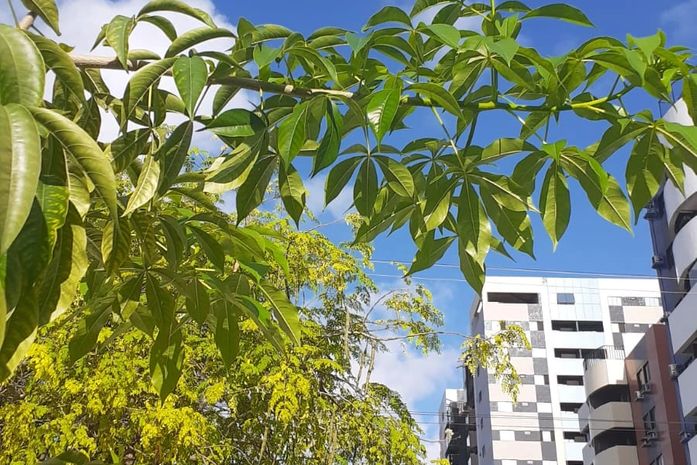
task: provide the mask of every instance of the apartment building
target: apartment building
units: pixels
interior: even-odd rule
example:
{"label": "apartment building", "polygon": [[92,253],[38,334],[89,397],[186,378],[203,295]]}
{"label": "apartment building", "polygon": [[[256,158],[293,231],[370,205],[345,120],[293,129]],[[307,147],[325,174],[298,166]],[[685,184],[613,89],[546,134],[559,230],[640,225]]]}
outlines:
{"label": "apartment building", "polygon": [[584,465],[584,447],[589,452],[579,418],[579,410],[586,404],[587,394],[584,384],[584,358],[589,359],[601,348],[608,346],[623,352],[617,363],[624,367],[624,352],[632,351],[648,329],[663,316],[658,285],[655,280],[627,279],[579,279],[528,277],[488,277],[481,298],[476,299],[471,308],[471,333],[491,336],[500,331],[502,322],[519,325],[525,330],[532,345],[532,350],[517,350],[512,353],[512,361],[521,375],[522,383],[517,404],[505,393],[493,375],[481,368],[471,380],[472,400],[476,418],[476,450],[477,458],[480,465]]}
{"label": "apartment building", "polygon": [[581,430],[586,437],[587,443],[583,450],[584,465],[685,465],[686,459],[680,435],[680,418],[678,406],[677,393],[671,380],[670,365],[671,355],[669,347],[667,326],[661,324],[652,325],[630,352],[612,346],[600,348],[588,354],[584,359],[584,384],[587,400],[579,412]]}
{"label": "apartment building", "polygon": [[[646,217],[649,221],[654,247],[653,265],[658,275],[670,332],[670,345],[673,356],[673,376],[677,381],[679,394],[680,412],[683,419],[682,436],[687,448],[688,461],[693,465],[697,465],[697,438],[694,433],[697,420],[697,363],[693,363],[697,355],[697,270],[695,263],[697,257],[697,182],[697,175],[692,169],[685,167],[684,185],[682,190],[668,180],[648,207]],[[693,125],[684,102],[680,101],[664,115],[666,120],[688,126]]]}
{"label": "apartment building", "polygon": [[477,465],[476,446],[476,423],[474,409],[472,408],[474,401],[472,394],[472,383],[466,382],[470,374],[466,372],[464,380],[465,389],[446,389],[439,410],[440,457],[448,459],[451,465]]}

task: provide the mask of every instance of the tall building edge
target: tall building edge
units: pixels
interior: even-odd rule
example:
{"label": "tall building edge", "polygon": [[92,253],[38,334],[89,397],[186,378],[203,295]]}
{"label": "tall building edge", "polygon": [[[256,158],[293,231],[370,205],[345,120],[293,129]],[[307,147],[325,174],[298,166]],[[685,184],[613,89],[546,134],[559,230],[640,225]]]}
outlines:
{"label": "tall building edge", "polygon": [[[697,260],[697,173],[685,166],[685,177],[682,191],[670,181],[666,182],[647,208],[646,218],[649,222],[653,248],[652,262],[659,280],[665,314],[664,320],[669,324],[668,343],[673,361],[668,368],[679,393],[678,400],[681,423],[680,434],[685,445],[687,460],[691,465],[697,465],[697,438],[694,433],[697,419],[697,365],[694,361],[697,356],[697,268],[694,264]],[[668,121],[688,126],[693,125],[684,102],[680,99],[663,117]]]}

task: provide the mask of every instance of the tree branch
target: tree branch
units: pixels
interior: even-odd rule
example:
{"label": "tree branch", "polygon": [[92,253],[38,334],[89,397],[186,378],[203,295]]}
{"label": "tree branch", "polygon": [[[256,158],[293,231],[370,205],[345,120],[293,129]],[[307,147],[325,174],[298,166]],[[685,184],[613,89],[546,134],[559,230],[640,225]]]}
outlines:
{"label": "tree branch", "polygon": [[[229,76],[212,79],[208,84],[230,85],[245,89],[293,96],[303,98],[309,98],[314,96],[323,95],[345,99],[354,99],[359,96],[356,92],[322,88],[309,88],[296,86],[289,84],[278,84],[252,78]],[[511,102],[489,101],[469,103],[460,103],[462,108],[475,111],[504,110],[526,112],[539,111],[552,112],[567,111],[582,108],[588,109],[600,104],[615,100],[634,88],[630,86],[615,94],[590,101],[551,106],[539,105],[521,105]],[[72,54],[71,57],[78,68],[105,69],[124,70],[122,66],[116,57],[110,57]],[[400,99],[402,104],[419,107],[433,107],[438,105],[433,102],[427,101],[419,97],[404,96]],[[138,70],[149,63],[145,61],[131,60],[125,70],[132,71]],[[24,23],[31,13],[20,22]]]}
{"label": "tree branch", "polygon": [[23,30],[27,30],[33,25],[36,18],[38,16],[36,12],[30,11],[19,21],[18,26],[18,27]]}

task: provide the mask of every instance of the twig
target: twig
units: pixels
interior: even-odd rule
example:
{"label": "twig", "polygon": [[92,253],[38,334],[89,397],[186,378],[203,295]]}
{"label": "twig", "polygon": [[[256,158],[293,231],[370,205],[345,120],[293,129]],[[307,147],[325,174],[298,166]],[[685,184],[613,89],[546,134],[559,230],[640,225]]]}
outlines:
{"label": "twig", "polygon": [[19,21],[18,26],[18,27],[23,30],[27,30],[33,25],[36,18],[38,16],[36,12],[30,11]]}

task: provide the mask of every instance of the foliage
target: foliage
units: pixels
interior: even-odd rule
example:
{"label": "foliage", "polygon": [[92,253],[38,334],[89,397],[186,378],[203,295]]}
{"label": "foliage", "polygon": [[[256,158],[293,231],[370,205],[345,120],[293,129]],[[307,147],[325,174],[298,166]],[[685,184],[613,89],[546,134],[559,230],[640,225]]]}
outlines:
{"label": "foliage", "polygon": [[[217,333],[207,322],[202,329],[191,320],[181,326],[187,360],[178,385],[164,403],[149,382],[149,336],[133,328],[109,322],[100,334],[97,349],[74,362],[67,344],[82,327],[73,310],[43,330],[14,377],[0,391],[0,464],[34,464],[47,457],[72,454],[74,461],[102,460],[111,463],[167,463],[401,464],[420,464],[424,453],[419,437],[421,430],[396,393],[370,379],[376,353],[386,349],[384,334],[393,334],[412,342],[414,333],[434,333],[442,318],[426,289],[405,284],[404,288],[381,295],[372,281],[363,274],[360,258],[335,246],[318,233],[296,233],[283,221],[274,226],[288,238],[294,299],[302,303],[302,343],[282,354],[273,346],[251,318],[239,321],[241,355],[227,367],[217,355]],[[437,337],[420,344],[427,351],[439,349]]]}
{"label": "foliage", "polygon": [[[531,255],[534,250],[530,214],[538,211],[554,244],[563,236],[570,218],[569,180],[577,181],[600,216],[626,229],[666,177],[681,185],[684,165],[697,168],[697,129],[666,122],[651,112],[624,105],[634,94],[672,103],[674,90],[681,84],[690,115],[697,116],[695,75],[686,48],[667,46],[663,32],[646,38],[594,38],[558,57],[549,58],[518,42],[523,26],[546,17],[590,27],[584,13],[563,3],[531,8],[517,1],[466,4],[455,0],[416,0],[410,13],[390,5],[372,16],[360,32],[325,27],[306,37],[279,25],[255,25],[241,18],[234,32],[216,26],[210,16],[180,0],[152,0],[132,17],[118,16],[104,26],[96,41],[114,49],[114,57],[88,60],[70,55],[62,44],[18,28],[0,24],[0,161],[5,168],[0,175],[0,314],[0,381],[7,378],[28,351],[39,328],[74,307],[82,320],[80,331],[70,343],[73,359],[88,353],[109,320],[128,321],[154,338],[148,367],[163,399],[174,389],[183,368],[185,325],[211,323],[222,359],[230,364],[237,353],[238,321],[254,317],[271,343],[281,348],[285,341],[298,342],[297,314],[280,282],[269,282],[268,269],[287,269],[284,253],[272,232],[246,223],[246,219],[264,200],[269,184],[277,179],[284,209],[299,224],[307,202],[302,173],[327,174],[326,201],[331,202],[345,186],[353,185],[353,202],[362,219],[355,242],[369,242],[383,232],[407,228],[418,249],[411,273],[430,267],[456,244],[463,276],[478,292],[483,285],[486,257],[491,250],[508,255],[507,246]],[[185,165],[195,126],[215,133],[229,147],[209,165]],[[416,139],[399,149],[387,143],[393,133],[408,131],[409,116],[430,109],[444,135]],[[159,28],[172,42],[164,57],[129,47],[129,35],[144,22]],[[598,142],[584,149],[552,138],[557,120],[568,126],[590,121]],[[522,129],[490,141],[479,141],[476,123],[492,115],[517,118]],[[602,164],[629,143],[633,146],[627,165],[627,195]],[[133,70],[124,97],[114,95],[102,80],[99,67]],[[28,9],[58,32],[59,20],[55,0],[23,0]],[[206,193],[236,189],[236,215],[232,221]],[[231,98],[243,89],[258,92],[255,109],[228,108]],[[115,118],[121,131],[116,140],[96,142],[103,117]],[[185,14],[202,23],[191,31],[176,31],[164,14]],[[226,53],[206,50],[207,40],[228,37],[232,48]],[[460,18],[481,18],[481,30],[462,30],[455,26]],[[161,89],[161,81],[173,77],[179,95]],[[203,95],[214,95],[210,111],[202,110]],[[161,128],[174,117],[180,123],[170,132]],[[46,89],[47,72],[57,76],[52,88]]]}

